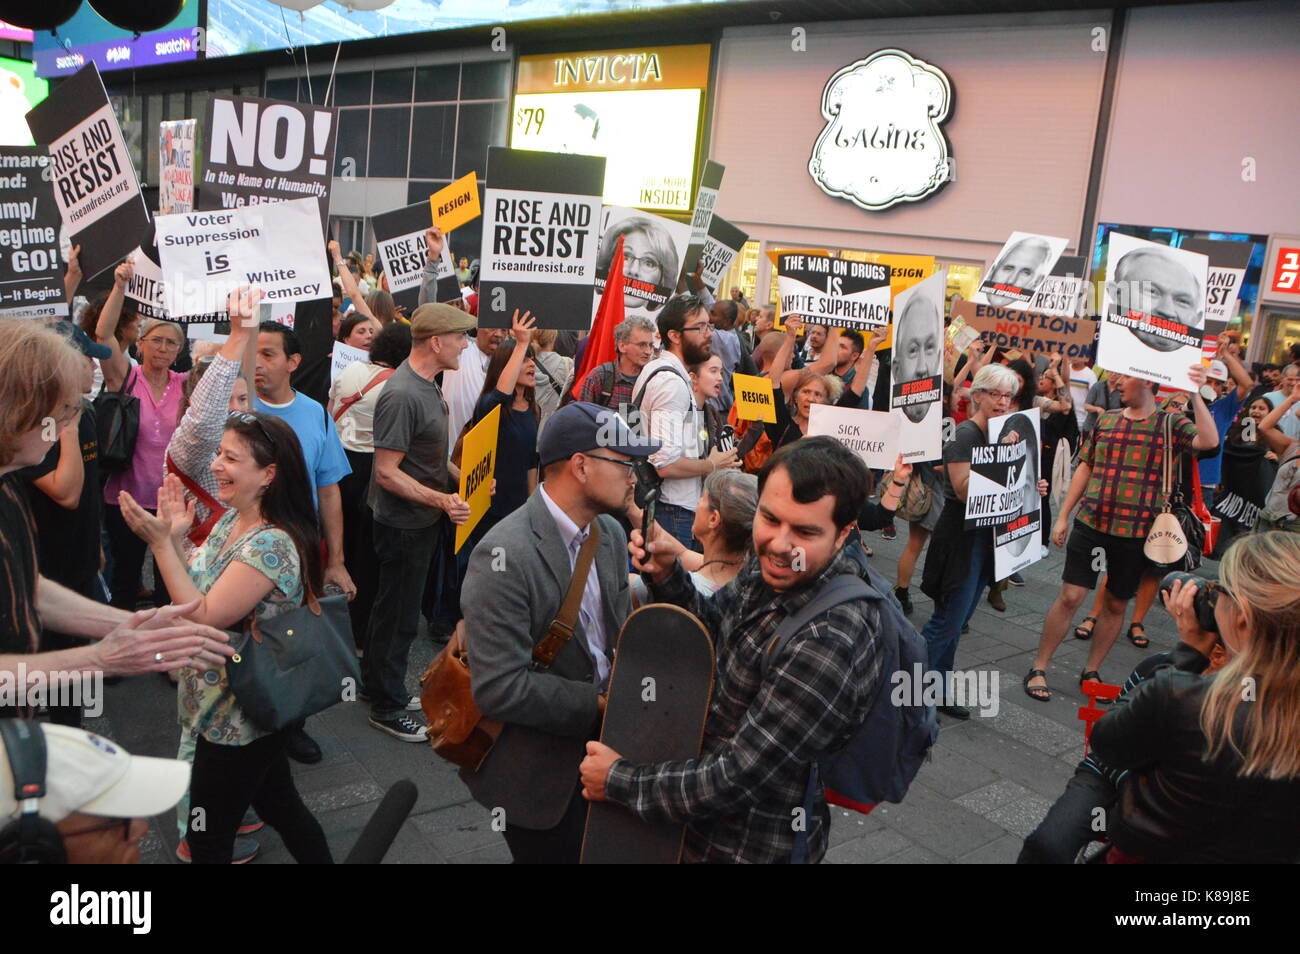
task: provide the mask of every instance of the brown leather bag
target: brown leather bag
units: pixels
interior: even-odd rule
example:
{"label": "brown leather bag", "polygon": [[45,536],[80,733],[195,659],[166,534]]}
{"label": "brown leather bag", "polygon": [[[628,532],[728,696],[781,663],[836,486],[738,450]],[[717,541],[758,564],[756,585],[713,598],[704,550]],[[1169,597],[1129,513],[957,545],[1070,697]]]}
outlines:
{"label": "brown leather bag", "polygon": [[[421,679],[421,706],[428,722],[427,737],[437,755],[471,771],[478,771],[505,727],[500,721],[483,717],[473,698],[464,619],[457,624],[450,642],[434,659]],[[579,551],[573,576],[558,614],[551,623],[546,634],[534,647],[532,656],[536,670],[548,669],[573,634],[588,576],[600,539],[599,524],[593,520],[589,535]]]}

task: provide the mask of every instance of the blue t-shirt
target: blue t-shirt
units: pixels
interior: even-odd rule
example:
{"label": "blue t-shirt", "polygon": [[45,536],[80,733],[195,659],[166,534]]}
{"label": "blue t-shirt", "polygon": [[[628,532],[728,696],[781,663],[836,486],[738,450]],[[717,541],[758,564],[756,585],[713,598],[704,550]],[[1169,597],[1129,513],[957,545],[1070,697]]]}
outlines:
{"label": "blue t-shirt", "polygon": [[301,445],[307,470],[313,479],[311,490],[314,504],[318,507],[317,488],[335,484],[352,471],[336,429],[320,404],[307,396],[295,391],[293,400],[289,404],[281,406],[267,404],[259,396],[255,400],[255,411],[280,417],[293,429]]}
{"label": "blue t-shirt", "polygon": [[1219,451],[1214,457],[1201,459],[1199,463],[1201,484],[1208,486],[1217,486],[1221,480],[1222,449],[1228,431],[1241,407],[1241,401],[1238,396],[1238,389],[1234,386],[1226,395],[1212,402],[1208,407],[1218,429]]}

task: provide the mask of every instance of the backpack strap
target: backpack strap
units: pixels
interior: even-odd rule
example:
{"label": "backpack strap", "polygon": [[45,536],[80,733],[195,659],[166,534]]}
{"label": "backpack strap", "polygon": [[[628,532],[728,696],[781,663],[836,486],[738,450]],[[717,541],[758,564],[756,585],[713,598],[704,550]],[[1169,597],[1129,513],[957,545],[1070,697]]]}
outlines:
{"label": "backpack strap", "polygon": [[765,678],[773,660],[781,651],[793,635],[817,617],[841,604],[859,599],[880,598],[868,584],[855,574],[845,573],[830,579],[822,589],[809,603],[792,613],[778,626],[775,634],[764,652],[762,662],[762,673]]}

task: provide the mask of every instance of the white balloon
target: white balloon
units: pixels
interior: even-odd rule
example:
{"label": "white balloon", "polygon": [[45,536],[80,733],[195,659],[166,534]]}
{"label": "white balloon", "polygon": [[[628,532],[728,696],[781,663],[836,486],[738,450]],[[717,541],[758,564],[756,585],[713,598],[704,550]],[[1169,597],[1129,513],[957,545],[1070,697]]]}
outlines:
{"label": "white balloon", "polygon": [[275,5],[300,13],[306,10],[321,4],[325,0],[269,0]]}
{"label": "white balloon", "polygon": [[351,11],[355,10],[370,11],[381,9],[392,4],[395,0],[333,0],[337,5],[342,6]]}

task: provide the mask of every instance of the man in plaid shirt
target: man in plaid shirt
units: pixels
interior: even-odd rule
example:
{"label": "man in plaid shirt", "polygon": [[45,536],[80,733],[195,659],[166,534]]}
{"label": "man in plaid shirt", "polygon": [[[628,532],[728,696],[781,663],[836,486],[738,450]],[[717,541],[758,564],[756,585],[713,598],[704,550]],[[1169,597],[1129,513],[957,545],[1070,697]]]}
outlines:
{"label": "man in plaid shirt", "polygon": [[[1172,418],[1172,448],[1165,448],[1163,422],[1166,412],[1158,412],[1155,400],[1156,385],[1134,376],[1126,376],[1120,385],[1124,408],[1100,414],[1095,430],[1088,434],[1080,448],[1080,460],[1052,532],[1053,543],[1067,546],[1062,589],[1045,618],[1037,656],[1025,684],[1026,693],[1040,701],[1050,700],[1045,671],[1080,605],[1094,586],[1103,563],[1096,558],[1104,553],[1106,588],[1101,614],[1095,625],[1089,657],[1080,679],[1101,679],[1098,669],[1118,635],[1128,601],[1133,597],[1144,574],[1155,568],[1142,552],[1147,535],[1162,506],[1163,456],[1219,447],[1216,423],[1198,391],[1206,380],[1205,369],[1198,363],[1189,370],[1195,424],[1180,413]],[[1069,517],[1078,503],[1079,510],[1066,544]],[[1173,473],[1179,474],[1177,457]]]}
{"label": "man in plaid shirt", "polygon": [[[841,604],[795,632],[763,677],[762,658],[782,620],[810,602],[825,582],[843,573],[865,575],[844,548],[867,496],[867,472],[859,458],[832,437],[809,437],[786,446],[769,460],[758,476],[760,497],[753,532],[754,555],[734,581],[709,598],[698,592],[675,557],[653,542],[644,549],[635,530],[631,550],[656,602],[668,602],[693,612],[715,637],[717,677],[700,758],[653,765],[633,765],[603,744],[589,741],[581,770],[585,797],[624,805],[644,820],[687,822],[686,860],[698,862],[771,863],[791,860],[813,760],[844,745],[864,719],[885,680],[878,611],[864,599]],[[820,861],[826,850],[829,813],[820,785],[814,795],[812,817],[806,820],[810,861]]]}

